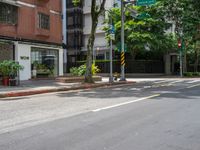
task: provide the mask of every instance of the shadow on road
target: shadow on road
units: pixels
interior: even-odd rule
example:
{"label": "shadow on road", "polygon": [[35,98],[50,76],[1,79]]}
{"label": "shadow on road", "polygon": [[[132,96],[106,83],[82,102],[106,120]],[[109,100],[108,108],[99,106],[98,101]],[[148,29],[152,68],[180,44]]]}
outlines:
{"label": "shadow on road", "polygon": [[105,88],[93,89],[79,92],[65,93],[57,93],[57,96],[60,97],[75,97],[94,98],[104,99],[113,98],[118,98],[138,97],[138,98],[152,95],[156,94],[160,94],[162,95],[157,98],[159,99],[164,98],[168,98],[187,99],[199,99],[200,95],[199,88],[189,89],[174,90],[172,87],[167,87],[151,88],[151,86],[147,86],[143,89],[139,88],[136,84],[136,86],[130,85],[132,86],[127,86],[111,88]]}

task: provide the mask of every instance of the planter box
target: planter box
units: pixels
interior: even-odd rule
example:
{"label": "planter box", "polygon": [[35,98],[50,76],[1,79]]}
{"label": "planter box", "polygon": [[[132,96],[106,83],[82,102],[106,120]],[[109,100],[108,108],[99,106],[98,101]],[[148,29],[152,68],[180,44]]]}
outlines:
{"label": "planter box", "polygon": [[[83,82],[84,81],[84,77],[83,76],[79,77],[73,76],[68,76],[66,77],[60,77],[56,78],[56,81],[59,82],[66,83],[70,83]],[[102,81],[102,77],[98,76],[95,76],[93,77],[94,81],[98,82],[96,81]]]}

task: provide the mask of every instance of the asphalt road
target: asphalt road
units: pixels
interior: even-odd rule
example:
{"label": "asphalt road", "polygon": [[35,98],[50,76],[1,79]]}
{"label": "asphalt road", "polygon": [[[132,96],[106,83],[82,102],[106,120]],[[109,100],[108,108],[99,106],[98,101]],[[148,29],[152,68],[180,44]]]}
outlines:
{"label": "asphalt road", "polygon": [[199,117],[200,113],[200,80],[172,80],[163,80],[145,81],[128,86],[107,88],[101,88],[87,91],[63,92],[20,98],[0,99],[0,150],[200,150],[200,121]]}

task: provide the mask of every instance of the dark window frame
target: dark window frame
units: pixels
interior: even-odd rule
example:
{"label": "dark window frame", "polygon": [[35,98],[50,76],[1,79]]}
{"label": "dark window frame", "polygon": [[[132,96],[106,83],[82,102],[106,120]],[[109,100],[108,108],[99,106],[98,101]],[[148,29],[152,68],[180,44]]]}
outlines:
{"label": "dark window frame", "polygon": [[39,12],[38,15],[38,27],[41,29],[50,30],[50,15],[48,15],[44,13]]}
{"label": "dark window frame", "polygon": [[0,2],[0,23],[10,24],[15,25],[18,23],[18,7],[13,5],[8,4]]}

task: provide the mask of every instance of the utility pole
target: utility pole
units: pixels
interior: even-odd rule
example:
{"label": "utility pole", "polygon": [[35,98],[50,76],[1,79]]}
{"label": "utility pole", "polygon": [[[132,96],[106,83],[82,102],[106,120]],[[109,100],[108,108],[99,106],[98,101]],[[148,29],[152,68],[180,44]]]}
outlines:
{"label": "utility pole", "polygon": [[180,57],[179,61],[180,65],[180,77],[183,77],[183,68],[182,70],[183,66],[182,63],[183,65],[182,58],[182,54],[183,48],[182,41],[183,43],[182,38],[182,36],[180,36],[178,43],[179,53],[179,57]]}
{"label": "utility pole", "polygon": [[112,51],[113,48],[112,43],[112,36],[110,39],[110,75],[109,82],[112,83],[113,81],[113,65],[112,58],[113,60]]}
{"label": "utility pole", "polygon": [[114,32],[114,27],[112,22],[112,18],[111,14],[109,14],[110,24],[110,53],[109,57],[110,61],[110,75],[109,82],[112,83],[113,81],[113,59],[112,61],[113,58],[112,53],[113,45],[112,40],[114,40],[115,34],[114,35],[115,30]]}
{"label": "utility pole", "polygon": [[124,35],[124,0],[121,0],[121,76],[120,81],[126,81],[125,76],[125,50]]}

